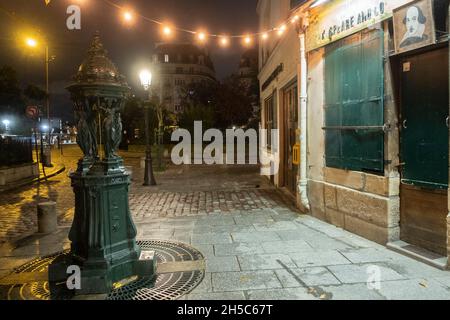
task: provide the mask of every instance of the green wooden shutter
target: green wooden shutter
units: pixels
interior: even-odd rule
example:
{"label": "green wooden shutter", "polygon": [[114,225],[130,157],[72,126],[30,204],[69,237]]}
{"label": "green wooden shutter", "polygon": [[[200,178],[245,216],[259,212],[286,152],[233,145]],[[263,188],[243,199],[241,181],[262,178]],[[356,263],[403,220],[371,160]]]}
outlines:
{"label": "green wooden shutter", "polygon": [[358,171],[384,172],[384,133],[383,129],[384,117],[383,97],[384,93],[383,32],[379,30],[360,32],[359,33],[328,46],[326,50],[325,67],[325,108],[326,166]]}

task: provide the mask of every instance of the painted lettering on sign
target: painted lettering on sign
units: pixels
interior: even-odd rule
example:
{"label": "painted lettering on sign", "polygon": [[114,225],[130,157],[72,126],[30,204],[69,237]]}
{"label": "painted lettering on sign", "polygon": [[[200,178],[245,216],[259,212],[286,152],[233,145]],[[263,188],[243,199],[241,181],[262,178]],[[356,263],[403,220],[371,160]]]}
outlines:
{"label": "painted lettering on sign", "polygon": [[362,30],[386,19],[391,18],[393,14],[393,10],[410,1],[408,0],[367,0],[363,1],[355,0],[335,0],[311,10],[311,15],[310,24],[307,33],[307,50],[310,51],[318,48]]}
{"label": "painted lettering on sign", "polygon": [[322,31],[321,40],[326,40],[327,37],[329,41],[332,41],[335,36],[341,33],[352,29],[362,24],[369,22],[373,19],[385,14],[385,4],[382,0],[377,7],[371,8],[365,10],[357,14],[348,17],[343,20],[338,24],[331,26],[326,30],[325,29]]}

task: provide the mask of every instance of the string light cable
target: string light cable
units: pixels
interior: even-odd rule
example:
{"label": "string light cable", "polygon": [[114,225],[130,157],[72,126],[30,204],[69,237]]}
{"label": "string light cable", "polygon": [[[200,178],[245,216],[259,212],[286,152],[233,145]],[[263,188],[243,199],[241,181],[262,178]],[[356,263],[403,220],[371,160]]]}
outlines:
{"label": "string light cable", "polygon": [[289,25],[297,23],[299,19],[297,15],[290,17],[283,23],[281,23],[279,27],[274,27],[264,31],[242,34],[234,34],[230,35],[213,33],[209,33],[205,31],[197,31],[185,28],[174,26],[170,26],[170,27],[161,21],[144,15],[140,13],[135,13],[126,7],[120,5],[111,0],[101,0],[106,4],[119,10],[124,12],[124,16],[126,20],[132,20],[134,16],[136,16],[147,22],[163,27],[163,33],[166,35],[170,35],[172,29],[176,31],[182,32],[197,36],[197,40],[204,41],[208,38],[217,38],[222,46],[227,46],[229,42],[229,39],[242,39],[244,44],[250,44],[255,37],[263,40],[267,40],[270,34],[276,32],[280,36],[286,32]]}

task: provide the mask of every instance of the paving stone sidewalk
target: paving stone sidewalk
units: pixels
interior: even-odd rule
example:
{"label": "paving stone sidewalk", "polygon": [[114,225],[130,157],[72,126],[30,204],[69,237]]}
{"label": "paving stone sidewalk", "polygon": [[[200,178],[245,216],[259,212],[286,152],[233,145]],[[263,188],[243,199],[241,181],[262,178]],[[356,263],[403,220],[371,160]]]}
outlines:
{"label": "paving stone sidewalk", "polygon": [[[346,300],[425,299],[450,299],[450,273],[436,269],[391,251],[382,246],[308,216],[298,214],[285,207],[281,206],[269,209],[232,212],[226,215],[219,214],[201,217],[164,218],[149,224],[142,220],[138,220],[139,239],[150,239],[161,238],[189,243],[203,252],[207,260],[207,273],[204,282],[184,299],[205,300],[217,299],[222,300],[247,299],[253,300],[278,299],[311,300],[325,300],[329,299]],[[370,281],[376,280],[379,275],[379,283]]]}

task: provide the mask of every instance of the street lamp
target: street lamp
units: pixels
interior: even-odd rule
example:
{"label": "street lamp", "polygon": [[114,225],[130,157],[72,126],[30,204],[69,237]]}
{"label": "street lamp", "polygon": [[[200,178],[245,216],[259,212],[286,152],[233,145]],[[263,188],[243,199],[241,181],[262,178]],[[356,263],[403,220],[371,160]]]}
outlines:
{"label": "street lamp", "polygon": [[[49,94],[50,96],[49,89],[49,63],[54,59],[49,57],[49,48],[47,43],[45,43],[45,70],[46,92],[46,110],[47,120],[49,124],[50,122],[50,99]],[[29,37],[30,38],[26,38],[25,43],[28,47],[33,48],[33,49],[39,46],[39,42],[35,38]],[[47,157],[46,162],[51,164],[51,151],[50,151],[44,156]],[[49,133],[48,138],[48,142],[50,149],[51,147],[51,137]]]}
{"label": "street lamp", "polygon": [[6,119],[5,118],[2,122],[5,127],[5,133],[8,133],[10,124],[11,124],[10,120]]}
{"label": "street lamp", "polygon": [[37,41],[35,39],[31,38],[27,38],[26,41],[27,46],[34,48],[37,46]]}
{"label": "street lamp", "polygon": [[[156,182],[154,177],[151,152],[150,135],[149,133],[150,129],[149,110],[149,106],[145,106],[144,102],[145,116],[145,129],[146,147],[145,170],[144,182],[144,186],[155,186]],[[152,73],[148,70],[142,70],[139,75],[141,84],[146,92],[148,93],[148,99],[150,100],[151,96],[150,89],[152,82]]]}
{"label": "street lamp", "polygon": [[[45,71],[46,91],[46,107],[47,119],[50,123],[50,109],[49,90],[49,64],[52,60],[49,56],[49,49],[48,44],[45,44]],[[39,41],[34,38],[28,37],[30,38],[26,38],[25,42],[27,46],[31,48],[35,48],[39,46]]]}

